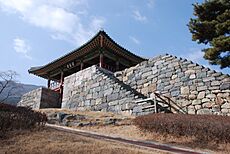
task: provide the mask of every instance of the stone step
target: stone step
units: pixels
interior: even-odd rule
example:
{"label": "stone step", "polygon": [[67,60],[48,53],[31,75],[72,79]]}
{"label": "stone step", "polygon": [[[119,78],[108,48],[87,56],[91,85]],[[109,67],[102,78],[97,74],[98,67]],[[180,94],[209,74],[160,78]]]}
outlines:
{"label": "stone step", "polygon": [[151,109],[155,109],[155,105],[148,105],[150,106],[146,106],[142,107],[142,110],[148,109],[153,108]]}

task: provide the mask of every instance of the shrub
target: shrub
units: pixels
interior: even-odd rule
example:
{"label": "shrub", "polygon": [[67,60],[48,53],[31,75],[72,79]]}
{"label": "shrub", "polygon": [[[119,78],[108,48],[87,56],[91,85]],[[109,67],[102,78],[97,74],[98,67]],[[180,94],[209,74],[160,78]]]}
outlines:
{"label": "shrub", "polygon": [[230,117],[225,116],[211,115],[196,115],[174,114],[169,114],[171,113],[165,114],[160,113],[158,114],[151,114],[143,116],[136,117],[134,120],[134,124],[140,128],[142,130],[151,132],[153,131],[164,135],[183,136],[195,137],[197,141],[204,142],[210,141],[214,141],[218,143],[221,142],[226,142],[224,143],[230,142]]}
{"label": "shrub", "polygon": [[42,126],[46,123],[47,119],[46,115],[42,113],[38,112],[35,111],[28,107],[18,107],[6,104],[0,103],[0,132],[3,133],[10,130],[23,129],[28,129],[32,128],[36,126]]}

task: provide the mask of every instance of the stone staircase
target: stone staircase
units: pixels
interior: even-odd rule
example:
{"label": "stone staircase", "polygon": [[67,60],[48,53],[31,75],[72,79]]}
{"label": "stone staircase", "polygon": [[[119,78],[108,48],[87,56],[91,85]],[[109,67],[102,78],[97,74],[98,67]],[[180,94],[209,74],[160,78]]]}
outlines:
{"label": "stone staircase", "polygon": [[168,113],[185,113],[181,108],[174,103],[168,98],[164,97],[159,94],[155,93],[155,97],[153,98],[147,98],[146,96],[132,88],[128,85],[124,83],[115,77],[112,72],[109,72],[109,71],[99,67],[97,68],[100,73],[100,74],[104,79],[108,79],[110,80],[110,84],[118,84],[121,88],[122,93],[124,93],[129,94],[130,100],[130,102],[125,102],[126,106],[130,106],[127,104],[133,104],[129,107],[123,108],[121,106],[121,110],[124,112],[128,110],[128,112],[130,112],[134,115],[143,115],[151,113],[157,113],[161,112]]}

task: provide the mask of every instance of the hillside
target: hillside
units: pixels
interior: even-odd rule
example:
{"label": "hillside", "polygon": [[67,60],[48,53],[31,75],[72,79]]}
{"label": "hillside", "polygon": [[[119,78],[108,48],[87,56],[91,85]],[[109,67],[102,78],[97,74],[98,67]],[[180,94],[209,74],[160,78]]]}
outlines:
{"label": "hillside", "polygon": [[[0,101],[4,99],[12,88],[15,87],[14,90],[11,91],[12,95],[7,99],[3,102],[9,104],[16,105],[18,101],[20,101],[22,95],[30,91],[38,88],[42,86],[31,85],[29,84],[15,83],[17,82],[11,82],[7,88],[6,87],[0,95]],[[1,83],[3,83],[2,81]]]}

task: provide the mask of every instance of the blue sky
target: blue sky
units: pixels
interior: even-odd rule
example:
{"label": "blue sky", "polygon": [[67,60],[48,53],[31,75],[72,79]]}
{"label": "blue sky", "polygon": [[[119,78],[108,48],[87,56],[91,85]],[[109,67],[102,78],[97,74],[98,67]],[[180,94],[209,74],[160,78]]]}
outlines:
{"label": "blue sky", "polygon": [[1,21],[0,28],[0,50],[1,56],[0,71],[15,70],[19,75],[18,80],[23,83],[39,85],[46,85],[46,81],[43,79],[30,74],[26,71],[32,66],[38,66],[43,65],[65,54],[78,47],[89,39],[101,29],[103,29],[118,43],[127,49],[143,57],[150,58],[160,54],[168,53],[180,57],[186,58],[210,68],[228,74],[230,73],[229,69],[220,70],[219,67],[209,65],[207,61],[203,60],[201,49],[206,46],[195,43],[191,39],[191,35],[187,26],[190,18],[193,17],[193,9],[192,4],[196,2],[201,3],[201,0],[121,0],[0,0],[0,17]]}

